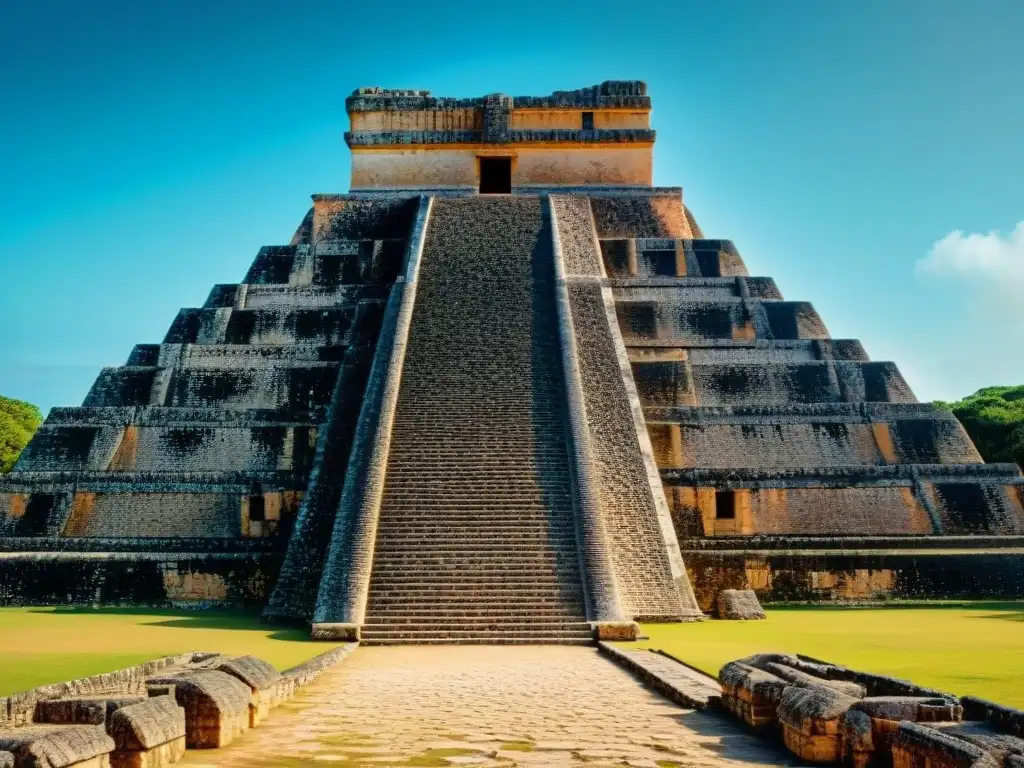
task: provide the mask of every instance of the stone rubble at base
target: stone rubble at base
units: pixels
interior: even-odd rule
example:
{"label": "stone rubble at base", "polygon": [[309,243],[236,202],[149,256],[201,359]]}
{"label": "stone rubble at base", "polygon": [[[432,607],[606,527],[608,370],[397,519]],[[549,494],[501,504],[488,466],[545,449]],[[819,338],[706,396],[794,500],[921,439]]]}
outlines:
{"label": "stone rubble at base", "polygon": [[227,657],[211,653],[184,654],[101,675],[38,688],[0,699],[0,764],[20,768],[158,768],[178,762],[188,749],[208,749],[224,747],[251,728],[257,728],[274,707],[293,697],[297,691],[345,659],[356,646],[342,645],[282,673],[253,656]]}
{"label": "stone rubble at base", "polygon": [[1024,755],[1024,712],[968,696],[961,698],[901,680],[795,656],[765,653],[743,658],[724,665],[719,673],[723,708],[758,732],[781,737],[788,750],[807,762],[865,768],[877,765],[892,765],[898,768],[966,768],[971,765],[1014,768]]}

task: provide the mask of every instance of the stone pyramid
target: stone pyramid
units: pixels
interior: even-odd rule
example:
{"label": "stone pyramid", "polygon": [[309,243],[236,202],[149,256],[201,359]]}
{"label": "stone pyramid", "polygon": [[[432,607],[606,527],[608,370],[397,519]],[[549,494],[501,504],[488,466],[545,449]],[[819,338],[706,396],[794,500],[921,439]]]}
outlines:
{"label": "stone pyramid", "polygon": [[314,636],[377,642],[579,642],[634,634],[636,621],[698,619],[723,588],[754,588],[766,599],[851,599],[896,596],[1018,596],[1024,593],[1024,482],[1016,465],[985,465],[953,415],[917,401],[893,362],[871,362],[859,341],[832,339],[810,303],[786,300],[770,277],[751,277],[730,241],[706,239],[676,189],[652,186],[651,101],[642,82],[613,82],[543,97],[436,98],[423,91],[357,90],[348,100],[353,180],[348,194],[319,195],[288,245],[263,247],[240,284],[214,286],[203,307],[181,309],[161,343],[135,346],[125,365],[102,370],[81,408],[55,408],[0,487],[0,601],[5,603],[226,604],[258,606],[271,618],[312,624]]}

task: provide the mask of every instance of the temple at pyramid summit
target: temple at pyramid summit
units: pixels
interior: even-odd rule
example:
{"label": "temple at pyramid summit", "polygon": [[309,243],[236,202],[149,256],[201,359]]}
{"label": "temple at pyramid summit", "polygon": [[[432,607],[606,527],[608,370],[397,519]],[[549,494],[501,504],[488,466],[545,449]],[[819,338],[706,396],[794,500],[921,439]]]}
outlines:
{"label": "temple at pyramid summit", "polygon": [[361,88],[347,98],[352,175],[348,193],[318,194],[288,244],[263,246],[238,284],[214,285],[204,306],[181,309],[161,342],[138,344],[123,365],[102,369],[81,406],[54,408],[9,475],[0,476],[0,603],[258,606],[268,618],[309,625],[314,636],[376,643],[463,642],[583,643],[635,634],[637,622],[701,619],[723,588],[753,588],[762,601],[1024,596],[1024,481],[1016,465],[986,464],[952,414],[917,400],[894,363],[873,361],[857,340],[833,339],[810,302],[785,299],[772,278],[751,276],[731,241],[705,237],[678,187],[653,187],[652,101],[641,81],[609,81],[590,88],[529,97],[441,98],[427,92]]}

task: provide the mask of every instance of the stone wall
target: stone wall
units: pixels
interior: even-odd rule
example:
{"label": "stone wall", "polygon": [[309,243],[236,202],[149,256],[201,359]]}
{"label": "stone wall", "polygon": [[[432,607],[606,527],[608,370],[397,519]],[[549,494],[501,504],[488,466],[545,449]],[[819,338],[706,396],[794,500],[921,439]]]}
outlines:
{"label": "stone wall", "polygon": [[113,553],[35,553],[0,553],[0,604],[9,606],[22,605],[90,605],[167,606],[204,608],[217,606],[253,609],[262,607],[276,578],[281,555],[272,553],[233,554]]}
{"label": "stone wall", "polygon": [[[716,593],[723,589],[754,589],[762,602],[803,601],[862,601],[900,599],[1019,599],[1024,597],[1024,558],[1013,551],[981,550],[959,553],[940,550],[915,550],[913,543],[903,543],[908,551],[859,549],[852,543],[847,551],[831,548],[823,550],[792,549],[784,551],[695,551],[684,548],[683,553],[699,604],[703,610],[712,610]],[[977,545],[965,541],[968,547]]]}
{"label": "stone wall", "polygon": [[512,187],[612,185],[637,186],[650,185],[652,177],[652,149],[650,144],[569,146],[558,145],[517,145],[497,150],[492,145],[448,146],[427,151],[421,147],[357,148],[352,151],[352,190],[383,189],[434,190],[448,188],[474,190],[479,187],[479,158],[493,156],[512,157]]}

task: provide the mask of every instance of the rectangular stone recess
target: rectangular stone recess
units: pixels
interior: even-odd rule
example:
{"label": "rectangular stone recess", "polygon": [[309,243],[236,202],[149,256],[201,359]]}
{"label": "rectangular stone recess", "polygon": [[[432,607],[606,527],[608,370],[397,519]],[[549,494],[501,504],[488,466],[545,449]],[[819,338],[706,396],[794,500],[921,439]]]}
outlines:
{"label": "rectangular stone recess", "polygon": [[511,171],[512,157],[479,157],[480,175],[480,193],[485,194],[507,194],[511,192]]}

